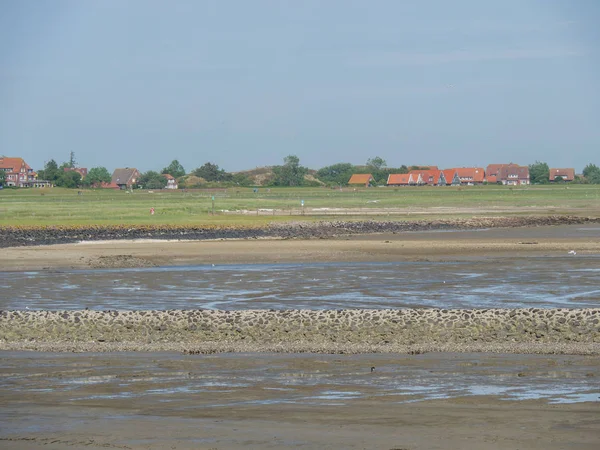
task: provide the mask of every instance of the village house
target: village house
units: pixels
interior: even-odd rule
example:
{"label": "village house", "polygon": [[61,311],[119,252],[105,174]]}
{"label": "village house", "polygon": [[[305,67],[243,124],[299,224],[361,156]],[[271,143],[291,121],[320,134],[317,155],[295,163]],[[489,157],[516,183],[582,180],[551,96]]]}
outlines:
{"label": "village house", "polygon": [[350,185],[362,185],[366,187],[370,187],[371,183],[375,181],[372,175],[370,174],[353,174],[350,179],[348,183]]}
{"label": "village house", "polygon": [[456,171],[462,185],[473,185],[482,184],[485,180],[485,172],[483,168],[475,167],[464,167],[462,168],[457,168],[451,169]]}
{"label": "village house", "polygon": [[497,181],[505,185],[526,185],[530,184],[530,177],[529,170],[528,166],[521,166],[516,164],[510,163],[510,164],[501,166],[498,171],[496,177]]}
{"label": "village house", "polygon": [[387,186],[401,186],[416,185],[416,181],[411,174],[389,174],[387,181]]}
{"label": "village house", "polygon": [[494,184],[500,181],[498,178],[498,173],[501,167],[505,166],[507,164],[491,164],[489,165],[488,165],[485,172],[486,176],[485,180],[489,183]]}
{"label": "village house", "polygon": [[43,187],[50,186],[49,182],[41,180],[37,181],[37,175],[29,165],[20,157],[0,157],[0,170],[4,171],[5,177],[5,186],[14,187]]}
{"label": "village house", "polygon": [[550,168],[549,173],[549,182],[553,182],[557,181],[557,177],[560,177],[560,180],[566,182],[570,182],[574,181],[575,177],[575,170],[572,168]]}
{"label": "village house", "polygon": [[66,167],[63,169],[65,173],[66,172],[72,171],[76,172],[80,174],[82,179],[83,179],[87,176],[88,170],[87,168],[76,168]]}
{"label": "village house", "polygon": [[114,186],[118,186],[120,190],[130,189],[134,186],[140,177],[140,173],[137,169],[133,168],[118,168],[113,171],[111,182],[108,187]]}
{"label": "village house", "polygon": [[445,185],[452,186],[456,186],[462,184],[457,171],[455,170],[457,169],[446,169],[441,171],[442,175]]}
{"label": "village house", "polygon": [[387,182],[387,186],[406,186],[429,185],[436,186],[459,185],[460,181],[458,175],[454,169],[437,170],[415,170],[411,171],[407,174],[389,174]]}
{"label": "village house", "polygon": [[178,189],[178,185],[176,180],[172,175],[168,174],[163,174],[163,175],[167,180],[167,184],[165,187],[165,189]]}

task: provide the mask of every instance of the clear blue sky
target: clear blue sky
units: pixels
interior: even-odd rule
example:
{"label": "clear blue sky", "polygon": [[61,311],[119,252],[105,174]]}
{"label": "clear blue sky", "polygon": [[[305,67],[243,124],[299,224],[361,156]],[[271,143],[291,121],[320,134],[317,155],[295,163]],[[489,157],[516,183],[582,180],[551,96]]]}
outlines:
{"label": "clear blue sky", "polygon": [[575,167],[579,173],[587,162],[600,163],[600,0],[363,0],[211,0],[169,1],[139,0],[0,0],[0,154],[23,157],[37,170],[50,158],[65,162],[73,150],[81,166],[136,167],[141,170],[160,169],[176,157],[188,171],[210,160],[229,171],[281,163],[286,154],[298,154],[302,164],[314,169],[337,162],[364,163],[368,157],[382,156],[390,166],[433,163],[441,167],[481,165],[511,161],[526,164],[542,159],[552,166]]}

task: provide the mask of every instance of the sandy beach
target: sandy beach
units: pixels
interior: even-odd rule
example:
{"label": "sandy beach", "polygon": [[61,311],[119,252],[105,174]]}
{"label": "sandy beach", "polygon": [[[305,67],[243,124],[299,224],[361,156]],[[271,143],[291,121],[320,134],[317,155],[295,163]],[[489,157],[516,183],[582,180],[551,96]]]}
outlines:
{"label": "sandy beach", "polygon": [[453,260],[476,257],[501,258],[520,256],[567,256],[571,250],[581,255],[600,253],[600,239],[596,228],[579,225],[566,225],[529,228],[503,228],[483,230],[418,232],[412,233],[383,233],[341,236],[324,239],[239,239],[199,241],[131,240],[102,241],[52,245],[3,248],[0,254],[0,271],[25,270],[165,266],[208,264],[237,264],[303,262],[372,262],[438,260]]}

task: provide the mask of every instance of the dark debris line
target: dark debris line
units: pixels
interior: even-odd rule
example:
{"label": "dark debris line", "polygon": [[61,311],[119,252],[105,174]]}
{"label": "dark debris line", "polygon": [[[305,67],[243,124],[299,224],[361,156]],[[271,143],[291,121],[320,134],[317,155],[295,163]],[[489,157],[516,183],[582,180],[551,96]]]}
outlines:
{"label": "dark debris line", "polygon": [[170,226],[166,225],[146,226],[93,226],[85,227],[55,226],[33,227],[0,227],[0,248],[71,243],[86,241],[141,239],[196,240],[275,238],[298,238],[302,239],[319,238],[329,238],[339,235],[401,232],[416,231],[457,230],[509,227],[522,227],[595,223],[600,223],[600,218],[569,216],[526,216],[524,217],[497,217],[485,218],[424,220],[416,221],[335,221],[278,223],[260,227],[236,227]]}

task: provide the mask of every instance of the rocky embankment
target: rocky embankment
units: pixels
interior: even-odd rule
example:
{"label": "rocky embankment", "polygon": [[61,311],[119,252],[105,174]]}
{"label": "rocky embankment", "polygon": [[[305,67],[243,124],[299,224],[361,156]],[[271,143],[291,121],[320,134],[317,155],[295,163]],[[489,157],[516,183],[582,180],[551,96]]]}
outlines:
{"label": "rocky embankment", "polygon": [[592,223],[600,223],[600,218],[593,218],[573,216],[527,216],[525,217],[484,217],[464,219],[449,219],[406,221],[339,221],[274,223],[263,227],[203,226],[175,226],[163,225],[141,226],[76,226],[0,227],[0,248],[7,247],[72,243],[82,241],[149,239],[191,240],[236,239],[279,238],[289,239],[294,238],[306,239],[317,238],[329,238],[340,235],[441,230],[461,230],[506,227],[522,227]]}
{"label": "rocky embankment", "polygon": [[0,348],[59,351],[176,350],[191,353],[209,353],[227,351],[319,352],[330,353],[452,351],[496,351],[526,353],[567,353],[600,354],[600,309],[530,309],[446,310],[442,309],[366,310],[256,310],[234,311],[195,310],[145,311],[97,311],[89,310],[67,311],[0,311]]}

